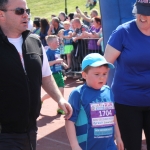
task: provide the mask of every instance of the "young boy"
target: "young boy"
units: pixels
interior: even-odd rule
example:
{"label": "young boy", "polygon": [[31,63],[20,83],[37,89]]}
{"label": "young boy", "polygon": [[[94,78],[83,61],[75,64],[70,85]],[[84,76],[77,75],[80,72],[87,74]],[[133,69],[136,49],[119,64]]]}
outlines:
{"label": "young boy", "polygon": [[64,50],[64,38],[63,40],[64,33],[64,29],[61,29],[58,33],[57,37],[58,36],[59,37],[59,41],[60,45],[59,43],[60,56],[66,64],[67,62],[67,57]]}
{"label": "young boy", "polygon": [[[48,35],[50,36],[46,36],[46,41],[47,43],[50,48],[51,49],[48,49],[46,53],[48,58],[49,63],[51,71],[52,71],[52,73],[57,85],[58,85],[60,92],[61,90],[62,95],[64,95],[64,81],[63,76],[61,70],[62,72],[62,64],[65,68],[69,67],[62,61],[64,60],[60,58],[60,52],[58,48],[59,46],[59,41],[57,36],[55,35]],[[45,94],[42,98],[42,102],[46,99],[50,98],[51,97],[47,94]],[[57,112],[60,114],[64,114],[63,110],[62,110],[58,108]]]}
{"label": "young boy", "polygon": [[[111,90],[106,84],[108,72],[109,68],[114,68],[113,64],[107,62],[104,57],[97,53],[91,53],[84,58],[82,62],[82,77],[86,80],[85,84],[77,87],[71,94],[69,98],[69,101],[73,109],[73,113],[70,119],[66,121],[66,129],[72,150],[118,150],[124,150],[123,142],[122,142],[115,113],[113,101],[113,95]],[[116,140],[117,148],[114,142],[114,136]]]}
{"label": "young boy", "polygon": [[64,51],[67,56],[67,60],[68,68],[66,71],[66,73],[70,72],[71,70],[71,53],[73,49],[73,46],[72,41],[73,43],[72,38],[72,32],[74,31],[70,30],[70,22],[68,21],[64,21],[63,23],[65,31],[64,32],[64,37],[63,35],[64,41]]}

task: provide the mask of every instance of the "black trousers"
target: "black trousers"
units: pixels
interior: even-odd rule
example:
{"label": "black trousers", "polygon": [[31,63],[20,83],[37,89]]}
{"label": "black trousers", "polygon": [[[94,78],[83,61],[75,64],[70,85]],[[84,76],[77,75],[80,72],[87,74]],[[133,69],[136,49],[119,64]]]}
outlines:
{"label": "black trousers", "polygon": [[150,150],[150,107],[141,107],[124,105],[116,103],[115,104],[116,114],[118,122],[118,123],[120,130],[123,142],[124,142],[124,147],[125,145],[126,150],[141,150],[142,134],[142,130],[143,128],[146,137],[147,149],[148,150]]}
{"label": "black trousers", "polygon": [[0,150],[36,150],[36,131],[30,131],[32,132],[20,134],[21,133],[17,134],[19,133],[0,133]]}

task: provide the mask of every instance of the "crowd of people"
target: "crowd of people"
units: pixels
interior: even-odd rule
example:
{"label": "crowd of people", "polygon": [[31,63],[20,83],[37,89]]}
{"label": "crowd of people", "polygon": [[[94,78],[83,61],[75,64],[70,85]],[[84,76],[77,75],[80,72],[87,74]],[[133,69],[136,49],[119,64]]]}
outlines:
{"label": "crowd of people", "polygon": [[[90,16],[88,16],[87,12],[83,12],[77,7],[75,12],[72,12],[67,15],[63,12],[62,11],[57,14],[52,14],[49,22],[46,18],[35,17],[33,23],[33,27],[31,31],[33,34],[37,34],[46,50],[49,48],[45,39],[46,35],[55,35],[58,37],[59,41],[59,45],[58,49],[60,50],[60,56],[63,60],[68,66],[68,68],[63,68],[64,72],[68,73],[72,71],[81,71],[81,63],[84,57],[85,56],[89,53],[97,52],[103,55],[102,45],[98,41],[100,37],[100,33],[102,31],[101,22],[101,18],[99,15],[98,11],[94,9],[92,10],[91,11]],[[80,51],[79,49],[78,47],[80,47]]]}
{"label": "crowd of people", "polygon": [[[102,34],[101,18],[96,10],[91,11],[90,17],[78,8],[76,8],[76,13],[71,13],[67,16],[63,11],[57,15],[53,14],[50,23],[47,19],[36,17],[33,22],[33,27],[27,25],[32,23],[30,10],[27,6],[26,0],[1,0],[0,3],[0,150],[36,150],[37,125],[36,120],[40,114],[41,104],[41,87],[48,93],[42,97],[43,101],[50,97],[58,103],[58,113],[65,114],[65,122],[66,130],[72,150],[141,150],[142,129],[144,130],[147,144],[147,150],[150,150],[150,65],[149,61],[150,55],[149,47],[150,43],[150,5],[148,0],[137,0],[132,11],[135,15],[135,19],[118,26],[113,32],[110,37],[103,57]],[[64,99],[64,80],[62,72],[62,66],[68,73],[72,69],[73,59],[72,54],[80,56],[79,66],[82,73],[82,78],[87,82],[77,87],[72,91],[69,97],[69,102]],[[112,89],[106,85],[109,69],[113,69],[115,60],[117,64]],[[84,44],[82,43],[87,37],[88,43],[84,48],[88,50],[87,53],[81,53]]]}

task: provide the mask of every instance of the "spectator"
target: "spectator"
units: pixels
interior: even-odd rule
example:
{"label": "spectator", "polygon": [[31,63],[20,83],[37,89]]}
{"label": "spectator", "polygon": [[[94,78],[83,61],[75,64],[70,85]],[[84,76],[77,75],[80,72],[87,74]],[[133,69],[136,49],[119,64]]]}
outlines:
{"label": "spectator", "polygon": [[114,94],[116,113],[121,134],[124,143],[125,149],[130,150],[141,150],[142,136],[142,130],[144,130],[146,139],[147,149],[148,150],[150,149],[150,60],[149,62],[150,54],[150,48],[149,50],[150,42],[150,3],[146,0],[137,0],[135,4],[133,9],[133,13],[135,13],[135,19],[121,25],[119,25],[109,38],[105,53],[104,55],[106,59],[112,63],[116,62],[117,67],[115,73],[114,80],[112,85],[112,89]]}
{"label": "spectator", "polygon": [[81,17],[79,13],[75,12],[74,13],[74,19],[77,18],[81,19]]}
{"label": "spectator", "polygon": [[33,30],[33,34],[41,35],[40,34],[40,30],[41,32],[40,25],[40,19],[41,18],[38,17],[34,18],[33,25],[33,27],[36,29]]}
{"label": "spectator", "polygon": [[101,45],[102,53],[104,53],[104,49],[103,40],[102,28],[101,27],[99,34],[98,32],[98,36],[99,40],[97,41],[97,45]]}
{"label": "spectator", "polygon": [[[84,32],[84,36],[87,37],[94,38],[94,35],[100,32],[101,26],[101,19],[98,15],[97,17],[95,17],[91,20],[93,20],[93,24],[89,30],[89,32]],[[89,53],[94,53],[92,52],[100,53],[102,56],[103,54],[101,47],[102,46],[97,45],[97,43],[98,39],[89,39],[88,45],[88,49]]]}
{"label": "spectator", "polygon": [[68,19],[66,14],[64,13],[66,12],[60,12],[58,16],[59,19],[62,23]]}
{"label": "spectator", "polygon": [[64,35],[64,29],[60,29],[62,30],[59,30],[58,34],[59,40],[59,45],[60,55],[64,62],[67,63],[67,59],[66,55],[64,51],[64,41],[63,37]]}
{"label": "spectator", "polygon": [[[83,19],[83,21],[82,19],[83,24],[88,25],[86,26],[90,27],[90,22],[87,21]],[[88,16],[88,12],[84,11],[86,12],[83,12],[86,17],[91,18]]]}
{"label": "spectator", "polygon": [[27,5],[26,0],[1,0],[0,3],[0,53],[0,150],[36,150],[37,126],[36,120],[40,114],[41,102],[41,86],[46,90],[49,95],[58,103],[60,108],[64,110],[66,114],[67,114],[65,118],[67,119],[72,115],[72,110],[70,104],[64,99],[56,85],[50,70],[48,64],[45,51],[39,39],[36,35],[32,34],[27,30],[28,24],[28,20],[29,10]]}
{"label": "spectator", "polygon": [[28,30],[30,30],[32,32],[34,29],[33,25],[33,21],[31,19],[31,13],[29,13],[28,18]]}
{"label": "spectator", "polygon": [[52,14],[50,20],[53,20],[51,19],[57,16],[54,14]]}
{"label": "spectator", "polygon": [[57,35],[59,31],[60,30],[64,28],[60,25],[60,22],[58,18],[57,17],[53,17],[55,18],[52,18],[51,24],[48,31],[48,35]]}
{"label": "spectator", "polygon": [[82,24],[79,18],[74,18],[76,19],[73,19],[72,23],[75,29],[75,30],[72,35],[74,37],[73,40],[74,42],[78,40],[79,39],[85,38],[84,37],[82,33],[82,32],[87,31],[88,31],[88,27],[87,26]]}
{"label": "spectator", "polygon": [[72,65],[74,69],[72,70],[79,71],[80,71],[80,68],[81,62],[85,56],[86,55],[84,51],[86,49],[87,41],[83,40],[80,40],[84,38],[83,33],[86,31],[88,31],[88,27],[87,26],[82,24],[79,18],[75,18],[74,20],[73,18],[72,25],[75,29],[75,30],[72,35],[73,36],[72,38],[74,42],[73,45],[74,43],[74,48],[75,48],[73,52],[72,53],[74,54],[72,58],[72,60],[76,60],[75,61],[73,64],[75,65]]}
{"label": "spectator", "polygon": [[97,0],[93,0],[93,5],[95,6],[97,4]]}
{"label": "spectator", "polygon": [[98,11],[96,9],[92,9],[90,14],[90,18],[89,18],[86,16],[84,14],[79,8],[75,9],[77,10],[77,14],[78,12],[83,19],[84,20],[90,22],[92,22],[92,18],[93,18],[97,16],[98,16]]}
{"label": "spectator", "polygon": [[45,38],[47,35],[47,34],[49,27],[49,23],[47,19],[43,18],[40,20],[41,31],[40,34],[40,38],[42,43],[44,47],[48,46],[46,42]]}
{"label": "spectator", "polygon": [[93,6],[94,4],[94,0],[87,0],[86,7]]}
{"label": "spectator", "polygon": [[68,15],[68,19],[71,23],[71,21],[74,17],[74,13],[69,13]]}
{"label": "spectator", "polygon": [[[59,41],[57,36],[55,35],[48,35],[50,36],[46,36],[46,41],[50,48],[48,49],[46,53],[47,55],[50,67],[51,70],[54,78],[59,89],[62,95],[64,96],[64,81],[62,73],[62,65],[66,67],[69,67],[62,61],[64,60],[60,58],[60,52],[58,48],[59,46]],[[42,102],[47,99],[51,97],[47,94],[45,94],[42,98]],[[64,114],[64,111],[58,107],[57,113],[60,114]]]}
{"label": "spectator", "polygon": [[72,41],[73,43],[72,38],[72,32],[74,31],[70,30],[70,22],[68,21],[64,21],[63,25],[64,23],[64,30],[65,28],[64,33],[64,37],[63,35],[64,41],[64,51],[67,56],[67,60],[68,68],[66,71],[66,73],[70,72],[71,70],[71,53],[73,49],[73,46]]}

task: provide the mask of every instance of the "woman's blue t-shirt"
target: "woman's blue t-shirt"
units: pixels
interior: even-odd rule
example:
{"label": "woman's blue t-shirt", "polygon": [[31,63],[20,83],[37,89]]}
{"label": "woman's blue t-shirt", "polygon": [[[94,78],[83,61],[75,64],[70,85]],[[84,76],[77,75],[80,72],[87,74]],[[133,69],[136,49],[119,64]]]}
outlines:
{"label": "woman's blue t-shirt", "polygon": [[117,59],[117,65],[112,85],[112,89],[114,94],[114,99],[116,103],[132,106],[150,106],[150,36],[147,36],[142,33],[138,28],[134,19],[131,21],[121,25],[113,32],[108,41],[108,44],[115,48],[116,49],[121,52],[120,56]]}

